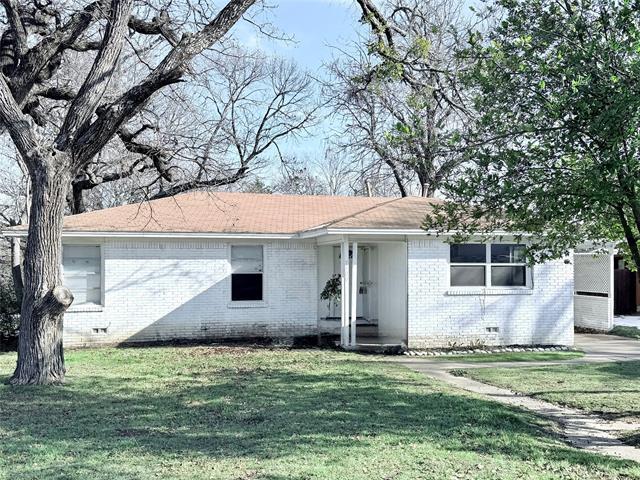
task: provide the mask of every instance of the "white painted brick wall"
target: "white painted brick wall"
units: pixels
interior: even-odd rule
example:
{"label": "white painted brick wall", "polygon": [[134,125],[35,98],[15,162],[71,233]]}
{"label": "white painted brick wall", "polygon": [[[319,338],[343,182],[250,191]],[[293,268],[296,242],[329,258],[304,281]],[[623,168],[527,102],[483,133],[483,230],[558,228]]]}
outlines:
{"label": "white painted brick wall", "polygon": [[[412,348],[445,347],[455,344],[463,345],[478,341],[488,345],[531,344],[573,345],[573,266],[560,260],[538,265],[533,268],[533,289],[516,294],[503,290],[490,295],[477,294],[467,295],[451,295],[453,291],[463,290],[449,287],[449,245],[439,239],[409,241],[408,248],[408,342]],[[498,327],[499,333],[488,333],[488,327]]]}
{"label": "white painted brick wall", "polygon": [[[264,242],[264,302],[239,304],[231,302],[230,243],[205,241],[169,241],[147,240],[133,241],[118,239],[103,242],[104,288],[104,305],[100,311],[87,311],[91,308],[74,307],[65,315],[64,338],[66,346],[75,346],[91,344],[202,338],[227,338],[252,336],[285,337],[316,334],[317,329],[317,250],[314,244],[301,242]],[[93,333],[94,328],[107,328],[107,333]]]}
{"label": "white painted brick wall", "polygon": [[591,329],[602,331],[610,331],[614,326],[612,310],[611,299],[607,297],[576,295],[574,298],[575,322],[576,327]]}

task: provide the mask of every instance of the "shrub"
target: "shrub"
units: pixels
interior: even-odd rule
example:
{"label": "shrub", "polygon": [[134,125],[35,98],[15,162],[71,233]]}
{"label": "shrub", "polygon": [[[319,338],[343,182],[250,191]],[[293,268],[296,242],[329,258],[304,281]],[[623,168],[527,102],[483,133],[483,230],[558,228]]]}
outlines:
{"label": "shrub", "polygon": [[14,290],[10,280],[4,279],[0,283],[0,348],[9,348],[14,347],[17,341],[19,322],[19,305],[16,299]]}

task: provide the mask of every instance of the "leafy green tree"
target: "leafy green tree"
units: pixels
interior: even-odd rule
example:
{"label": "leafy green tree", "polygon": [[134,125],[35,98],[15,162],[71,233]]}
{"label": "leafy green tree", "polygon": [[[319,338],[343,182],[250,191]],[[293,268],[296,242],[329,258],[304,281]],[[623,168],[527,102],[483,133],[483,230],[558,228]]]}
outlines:
{"label": "leafy green tree", "polygon": [[640,2],[627,0],[498,0],[489,10],[492,25],[482,34],[477,32],[470,34],[468,46],[461,54],[476,60],[465,79],[474,91],[474,108],[479,113],[476,131],[468,140],[468,155],[473,164],[460,179],[447,185],[446,191],[452,201],[425,220],[425,228],[458,229],[464,234],[500,230],[532,232],[537,238],[531,248],[532,258],[538,261],[559,256],[586,240],[619,241],[639,268],[640,262],[638,240],[640,229],[640,72]]}

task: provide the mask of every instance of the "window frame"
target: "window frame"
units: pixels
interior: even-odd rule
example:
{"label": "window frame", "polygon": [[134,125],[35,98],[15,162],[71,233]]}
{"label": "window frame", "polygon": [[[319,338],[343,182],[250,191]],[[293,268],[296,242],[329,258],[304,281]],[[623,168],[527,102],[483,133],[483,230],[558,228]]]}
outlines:
{"label": "window frame", "polygon": [[[493,263],[491,255],[491,245],[525,245],[521,243],[509,242],[489,242],[485,243],[479,242],[465,242],[461,244],[485,244],[485,262],[481,263],[477,262],[451,262],[451,246],[460,244],[449,243],[449,259],[448,280],[449,288],[469,290],[477,289],[494,290],[530,290],[533,288],[532,275],[532,267],[525,262],[509,263]],[[492,266],[513,267],[525,267],[525,285],[521,286],[514,285],[512,286],[496,286],[492,285]],[[452,267],[462,267],[465,266],[471,266],[484,267],[484,284],[473,286],[458,286],[450,284],[452,280],[451,275]]]}
{"label": "window frame", "polygon": [[106,301],[105,288],[105,264],[104,247],[103,243],[91,242],[93,243],[86,243],[64,242],[62,245],[62,250],[60,260],[60,266],[61,278],[63,285],[65,285],[64,262],[64,247],[98,247],[99,251],[100,277],[100,299],[99,303],[88,302],[84,303],[77,303],[74,301],[67,311],[72,311],[76,310],[81,311],[91,311],[96,308],[102,309],[105,305]]}
{"label": "window frame", "polygon": [[[240,306],[263,305],[266,301],[266,278],[265,274],[266,268],[266,251],[265,244],[253,243],[230,243],[228,248],[229,274],[229,305],[234,306]],[[256,272],[250,273],[233,273],[233,267],[232,263],[233,259],[232,252],[234,247],[260,247],[262,251],[262,271],[258,273],[262,276],[262,298],[258,300],[233,300],[233,275],[257,274]]]}

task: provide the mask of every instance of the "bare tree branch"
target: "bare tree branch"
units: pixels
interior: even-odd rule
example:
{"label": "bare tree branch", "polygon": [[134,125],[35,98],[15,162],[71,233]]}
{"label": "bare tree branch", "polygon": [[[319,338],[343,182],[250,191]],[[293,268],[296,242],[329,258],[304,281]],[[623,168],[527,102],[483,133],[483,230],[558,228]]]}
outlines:
{"label": "bare tree branch", "polygon": [[117,100],[99,112],[99,117],[75,143],[74,149],[81,162],[86,162],[95,155],[106,142],[110,138],[115,134],[119,127],[123,124],[142,108],[153,94],[161,88],[180,81],[190,62],[193,58],[225,35],[229,29],[256,0],[236,0],[227,4],[213,20],[197,33],[192,35],[184,35],[180,41],[154,70],[140,83],[126,92]]}
{"label": "bare tree branch", "polygon": [[57,148],[64,151],[72,141],[85,130],[87,124],[93,115],[107,88],[114,72],[120,53],[125,36],[124,26],[128,23],[133,0],[111,0],[111,15],[104,36],[102,46],[96,57],[92,67],[77,95],[70,106],[64,123],[55,141]]}

